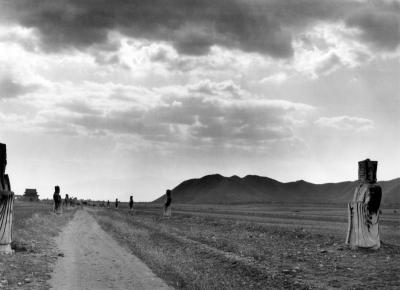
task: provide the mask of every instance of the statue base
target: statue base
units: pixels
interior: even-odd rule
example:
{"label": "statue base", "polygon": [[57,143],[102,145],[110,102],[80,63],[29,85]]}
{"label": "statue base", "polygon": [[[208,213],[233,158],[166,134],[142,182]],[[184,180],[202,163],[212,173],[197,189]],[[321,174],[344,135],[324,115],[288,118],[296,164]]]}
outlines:
{"label": "statue base", "polygon": [[164,217],[171,217],[171,206],[170,206],[166,208],[165,207],[163,214]]}
{"label": "statue base", "polygon": [[12,250],[11,245],[12,244],[8,244],[4,245],[0,245],[0,254],[6,254],[10,255],[14,253],[14,250]]}

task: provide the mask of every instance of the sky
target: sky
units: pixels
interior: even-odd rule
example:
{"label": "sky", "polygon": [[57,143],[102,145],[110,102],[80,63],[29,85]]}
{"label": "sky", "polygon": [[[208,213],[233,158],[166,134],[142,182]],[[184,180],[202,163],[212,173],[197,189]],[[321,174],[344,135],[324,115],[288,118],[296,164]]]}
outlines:
{"label": "sky", "polygon": [[333,182],[357,179],[357,161],[369,158],[378,161],[378,180],[389,180],[400,176],[400,1],[322,0],[112,0],[0,0],[0,143],[7,143],[8,155],[7,171],[15,194],[22,194],[25,188],[36,188],[41,198],[51,198],[55,185],[61,186],[61,194],[97,200],[128,200],[131,194],[136,201],[151,201],[186,179],[217,173],[225,176],[257,174],[285,182],[303,179],[315,183]]}

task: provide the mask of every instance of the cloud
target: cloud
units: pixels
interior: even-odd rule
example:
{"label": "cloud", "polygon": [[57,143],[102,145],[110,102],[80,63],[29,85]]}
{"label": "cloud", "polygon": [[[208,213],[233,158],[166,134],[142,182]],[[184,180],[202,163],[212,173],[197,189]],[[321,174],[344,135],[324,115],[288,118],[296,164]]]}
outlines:
{"label": "cloud", "polygon": [[363,33],[362,40],[393,50],[398,44],[398,17],[399,5],[388,1],[377,3],[373,8],[368,8],[368,3],[357,1],[300,0],[296,1],[285,0],[253,1],[227,0],[214,1],[174,0],[166,2],[162,0],[138,1],[130,1],[116,0],[112,1],[66,0],[47,0],[36,3],[29,0],[20,1],[3,1],[0,5],[1,17],[7,22],[16,22],[25,27],[36,29],[45,49],[52,51],[68,49],[83,49],[95,46],[99,49],[106,49],[112,32],[118,32],[137,39],[147,39],[153,41],[166,41],[171,43],[179,53],[191,55],[203,55],[209,53],[209,49],[215,45],[250,52],[255,52],[275,58],[287,58],[293,55],[293,40],[299,33],[320,22],[339,22],[345,20],[348,27],[358,27]]}
{"label": "cloud", "polygon": [[[194,84],[158,89],[144,99],[132,97],[121,99],[118,94],[112,93],[108,98],[106,108],[103,97],[92,98],[90,107],[86,102],[77,100],[65,103],[56,103],[54,109],[50,108],[40,113],[38,125],[52,132],[69,132],[74,129],[76,134],[117,136],[124,135],[137,137],[146,142],[161,142],[165,144],[185,145],[217,144],[235,146],[259,146],[268,142],[282,141],[295,138],[292,130],[305,115],[314,108],[308,105],[279,100],[268,100],[253,95],[236,85],[232,81],[218,82],[205,81]],[[126,102],[123,107],[120,102]]]}
{"label": "cloud", "polygon": [[393,3],[393,9],[391,10],[380,11],[363,9],[349,16],[346,22],[350,27],[355,27],[361,29],[361,38],[365,41],[372,44],[377,47],[382,49],[391,51],[396,49],[400,43],[400,3]]}
{"label": "cloud", "polygon": [[331,53],[328,55],[318,63],[315,69],[316,76],[317,75],[325,75],[330,73],[340,66],[341,62],[341,60],[335,53]]}
{"label": "cloud", "polygon": [[278,84],[283,82],[287,80],[288,78],[287,74],[282,72],[280,72],[268,76],[260,80],[260,83],[276,83]]}
{"label": "cloud", "polygon": [[0,99],[11,99],[26,94],[36,91],[38,89],[38,85],[28,85],[22,84],[14,80],[11,76],[7,75],[3,75],[5,76],[0,76]]}
{"label": "cloud", "polygon": [[353,131],[363,131],[372,130],[374,127],[374,121],[367,119],[358,117],[340,116],[335,117],[322,117],[315,121],[315,124],[323,128],[327,128],[340,130]]}
{"label": "cloud", "polygon": [[64,108],[69,111],[83,115],[98,115],[102,113],[102,111],[98,109],[95,109],[92,107],[87,103],[83,101],[79,101],[75,100],[75,101],[66,102],[58,104],[57,106],[60,107]]}

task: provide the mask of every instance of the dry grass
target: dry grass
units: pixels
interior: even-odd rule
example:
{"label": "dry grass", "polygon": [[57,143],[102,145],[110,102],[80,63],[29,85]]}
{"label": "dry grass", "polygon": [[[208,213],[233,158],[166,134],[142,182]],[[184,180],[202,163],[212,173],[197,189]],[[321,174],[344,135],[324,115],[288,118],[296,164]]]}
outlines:
{"label": "dry grass", "polygon": [[71,219],[75,210],[68,210],[62,215],[56,215],[51,212],[53,205],[37,202],[16,202],[14,206],[13,235],[13,248],[17,249],[14,255],[9,255],[0,256],[0,289],[49,289],[49,285],[45,282],[50,278],[51,268],[52,264],[56,261],[58,254],[53,239],[59,232],[64,225]]}
{"label": "dry grass", "polygon": [[[101,226],[152,268],[155,273],[176,288],[187,289],[270,289],[285,288],[312,289],[316,288],[395,289],[400,287],[400,279],[398,272],[400,265],[400,247],[386,244],[380,251],[353,251],[343,246],[344,234],[346,227],[345,220],[341,215],[342,209],[338,207],[328,210],[318,206],[303,208],[274,205],[274,209],[268,208],[273,215],[266,214],[259,208],[259,214],[254,214],[257,210],[253,207],[185,207],[175,207],[175,215],[169,219],[159,219],[159,209],[146,206],[139,208],[133,216],[123,209],[102,210],[94,214]],[[383,236],[400,244],[399,234],[388,234],[388,231],[398,231],[399,223],[397,217],[388,215],[383,222],[383,229],[387,232]]]}

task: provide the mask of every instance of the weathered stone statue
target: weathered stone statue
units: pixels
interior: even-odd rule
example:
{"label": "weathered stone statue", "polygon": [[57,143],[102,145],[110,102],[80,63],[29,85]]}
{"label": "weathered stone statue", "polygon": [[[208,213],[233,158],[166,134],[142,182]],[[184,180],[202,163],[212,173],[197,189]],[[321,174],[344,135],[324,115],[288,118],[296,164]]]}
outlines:
{"label": "weathered stone statue", "polygon": [[6,145],[1,143],[0,144],[0,254],[10,254],[13,252],[11,248],[12,234],[13,207],[14,198],[14,194],[11,190],[11,187],[8,175],[5,174],[6,165],[7,165]]}
{"label": "weathered stone statue", "polygon": [[358,175],[359,177],[359,183],[355,191],[353,199],[348,205],[348,231],[346,241],[346,243],[351,245],[354,249],[358,247],[362,248],[379,249],[380,245],[379,218],[379,211],[382,195],[382,191],[380,186],[376,184],[377,161],[372,161],[367,159],[358,163],[359,169]]}
{"label": "weathered stone statue", "polygon": [[171,215],[171,204],[172,200],[171,195],[172,194],[171,190],[167,190],[166,193],[166,200],[164,206],[164,211],[163,213],[165,217],[170,217]]}
{"label": "weathered stone statue", "polygon": [[55,191],[53,195],[54,205],[54,212],[57,214],[61,214],[62,212],[62,199],[60,193],[60,188],[59,186],[55,186]]}
{"label": "weathered stone statue", "polygon": [[69,207],[70,199],[68,193],[67,195],[66,193],[64,202],[67,209]]}
{"label": "weathered stone statue", "polygon": [[134,206],[133,196],[130,196],[129,207],[130,208],[130,212],[133,212],[133,204]]}

